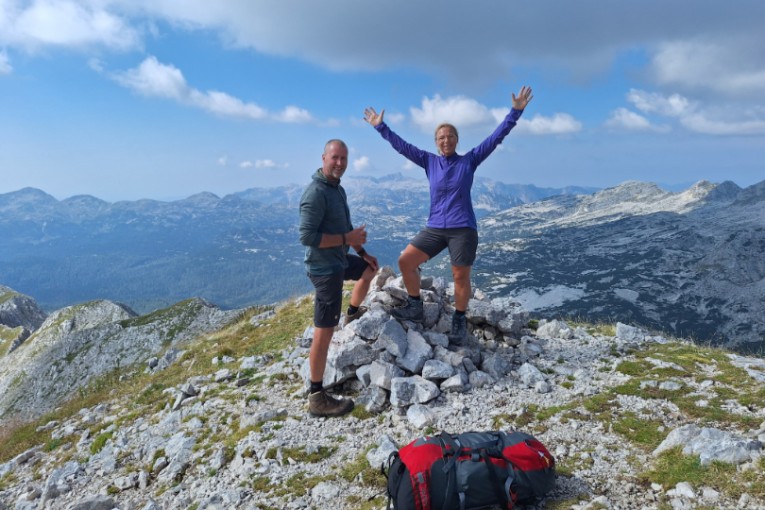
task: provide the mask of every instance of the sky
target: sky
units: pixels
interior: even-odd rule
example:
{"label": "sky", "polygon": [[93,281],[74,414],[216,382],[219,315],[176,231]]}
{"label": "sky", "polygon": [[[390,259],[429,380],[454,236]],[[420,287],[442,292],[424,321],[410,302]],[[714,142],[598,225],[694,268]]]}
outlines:
{"label": "sky", "polygon": [[765,3],[761,0],[643,0],[636,2],[597,0],[522,2],[511,0],[321,0],[0,0],[0,194],[34,186],[60,199],[86,194],[110,201],[142,199],[177,200],[203,191],[223,195],[252,188],[306,183],[319,166],[325,141],[341,137],[350,147],[347,177],[425,176],[391,148],[362,118],[365,106],[385,111],[385,121],[408,142],[434,153],[433,131],[440,122],[450,122],[459,128],[458,152],[465,153],[494,131],[524,84],[535,94],[515,129],[477,171],[479,175],[499,181],[545,187],[582,186],[605,188],[631,180],[654,182],[675,191],[701,180],[732,181],[744,188],[765,179]]}

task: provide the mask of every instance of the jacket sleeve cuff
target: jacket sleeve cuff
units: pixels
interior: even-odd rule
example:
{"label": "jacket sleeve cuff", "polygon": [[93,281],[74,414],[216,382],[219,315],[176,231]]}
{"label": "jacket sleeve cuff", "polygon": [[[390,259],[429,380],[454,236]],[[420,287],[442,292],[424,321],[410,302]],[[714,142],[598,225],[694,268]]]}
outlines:
{"label": "jacket sleeve cuff", "polygon": [[518,110],[514,108],[511,108],[510,113],[507,115],[515,122],[517,122],[521,116],[524,110]]}

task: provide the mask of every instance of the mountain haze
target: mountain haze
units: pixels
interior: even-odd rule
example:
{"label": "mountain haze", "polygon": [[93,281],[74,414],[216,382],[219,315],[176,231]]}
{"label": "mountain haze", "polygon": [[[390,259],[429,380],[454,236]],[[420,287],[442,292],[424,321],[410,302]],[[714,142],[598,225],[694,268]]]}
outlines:
{"label": "mountain haze", "polygon": [[[293,185],[276,188],[254,188],[222,197],[203,192],[174,202],[144,200],[109,203],[90,196],[75,196],[60,201],[40,190],[31,188],[0,195],[0,283],[34,296],[40,306],[48,311],[91,300],[106,299],[123,302],[140,313],[162,308],[192,296],[201,296],[224,308],[238,308],[254,304],[275,302],[311,290],[303,268],[303,249],[298,242],[298,205],[304,186]],[[383,178],[347,178],[342,181],[347,190],[355,225],[367,223],[370,241],[368,247],[384,264],[392,264],[412,233],[422,226],[429,207],[427,180],[393,175]],[[585,189],[558,190],[506,184],[477,179],[474,194],[479,216],[563,192],[590,192]]]}
{"label": "mountain haze", "polygon": [[[669,334],[755,352],[762,351],[765,332],[762,303],[765,299],[765,182],[743,189],[730,181],[718,184],[702,181],[682,191],[669,192],[652,183],[630,181],[606,190],[541,188],[506,184],[477,178],[473,191],[480,236],[478,257],[474,269],[474,283],[495,298],[512,297],[537,316],[548,318],[567,317],[629,322]],[[35,297],[45,311],[100,298],[123,302],[141,314],[197,295],[226,309],[271,303],[312,290],[303,271],[303,248],[297,243],[298,205],[303,186],[293,185],[270,189],[254,188],[220,198],[205,192],[174,202],[142,201],[109,203],[82,195],[59,201],[39,190],[26,189],[0,196],[0,283]],[[426,180],[393,175],[382,178],[344,178],[355,225],[366,224],[369,234],[368,250],[384,265],[394,266],[401,250],[424,224],[430,203]],[[423,266],[437,276],[451,277],[446,253]]]}

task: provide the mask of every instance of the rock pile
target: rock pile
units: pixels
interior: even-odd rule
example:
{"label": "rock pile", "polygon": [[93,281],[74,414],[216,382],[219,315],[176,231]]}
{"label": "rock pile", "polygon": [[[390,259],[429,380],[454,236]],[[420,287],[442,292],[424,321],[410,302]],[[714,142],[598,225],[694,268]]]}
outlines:
{"label": "rock pile", "polygon": [[[529,336],[531,332],[525,329],[529,320],[528,314],[516,303],[507,299],[489,301],[479,292],[471,299],[466,313],[469,335],[463,342],[455,343],[448,335],[454,310],[449,286],[440,278],[425,277],[421,279],[424,319],[422,324],[397,320],[390,315],[391,308],[403,304],[407,296],[402,279],[388,267],[383,267],[373,281],[371,289],[363,304],[370,310],[359,319],[336,331],[329,352],[323,384],[328,388],[344,386],[348,391],[360,391],[359,401],[371,412],[379,413],[389,405],[408,414],[414,422],[421,423],[429,420],[428,413],[422,406],[437,399],[444,391],[461,393],[497,383],[519,365],[522,378],[543,393],[551,389],[536,368],[524,362],[540,352]],[[309,327],[299,341],[305,348],[310,345],[313,329]],[[307,361],[301,369],[301,375],[308,382],[309,371]]]}

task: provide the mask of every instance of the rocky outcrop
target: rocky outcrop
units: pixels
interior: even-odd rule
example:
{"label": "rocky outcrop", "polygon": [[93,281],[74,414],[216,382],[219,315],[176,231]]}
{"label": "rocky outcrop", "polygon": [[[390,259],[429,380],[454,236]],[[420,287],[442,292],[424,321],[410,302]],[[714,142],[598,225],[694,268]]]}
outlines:
{"label": "rocky outcrop", "polygon": [[223,311],[202,299],[191,299],[141,317],[124,305],[108,301],[96,301],[65,308],[52,313],[24,343],[6,355],[0,368],[0,421],[12,417],[26,419],[34,418],[50,410],[98,377],[120,369],[128,370],[134,365],[164,351],[169,347],[178,347],[202,333],[216,330],[239,315],[240,311]]}
{"label": "rocky outcrop", "polygon": [[665,192],[650,183],[629,182],[588,196],[555,198],[514,208],[483,219],[478,223],[482,241],[478,253],[480,270],[475,274],[475,282],[493,296],[511,296],[538,317],[585,317],[591,322],[620,320],[632,322],[679,337],[688,337],[743,352],[761,352],[765,346],[765,316],[760,312],[765,298],[765,229],[761,218],[765,217],[765,183],[741,189],[729,181],[718,185],[702,181],[680,193]]}
{"label": "rocky outcrop", "polygon": [[8,287],[0,285],[0,324],[13,328],[21,326],[30,331],[36,330],[46,318],[46,314],[37,304],[35,300],[28,296],[19,293]]}

